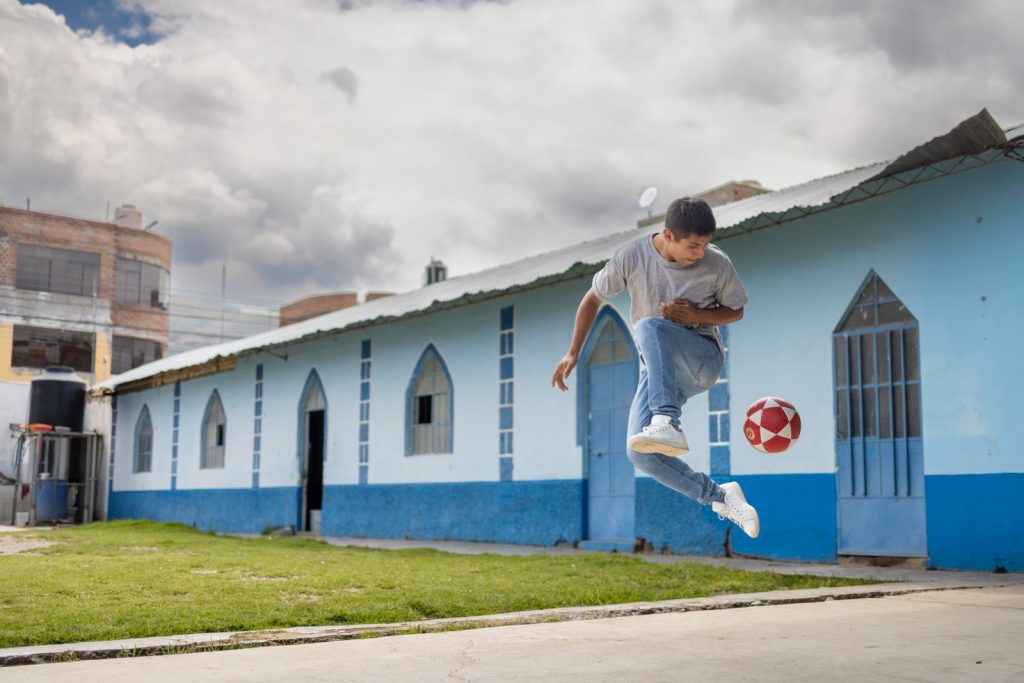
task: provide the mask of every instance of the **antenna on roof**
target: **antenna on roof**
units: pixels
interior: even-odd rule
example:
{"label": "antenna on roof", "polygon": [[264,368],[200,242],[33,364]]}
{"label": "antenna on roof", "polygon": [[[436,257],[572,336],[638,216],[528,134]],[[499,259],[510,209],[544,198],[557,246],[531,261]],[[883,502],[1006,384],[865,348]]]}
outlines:
{"label": "antenna on roof", "polygon": [[649,219],[652,215],[652,210],[651,208],[657,197],[658,191],[656,187],[652,186],[643,191],[638,200],[638,205],[643,209],[647,209]]}

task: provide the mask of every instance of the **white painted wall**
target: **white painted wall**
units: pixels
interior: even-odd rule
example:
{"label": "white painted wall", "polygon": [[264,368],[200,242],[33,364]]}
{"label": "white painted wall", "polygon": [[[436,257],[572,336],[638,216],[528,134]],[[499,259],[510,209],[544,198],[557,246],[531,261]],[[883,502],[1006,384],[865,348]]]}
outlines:
{"label": "white painted wall", "polygon": [[[550,386],[552,371],[569,345],[577,305],[589,286],[589,277],[574,281],[288,347],[274,355],[262,354],[238,360],[235,370],[182,383],[178,457],[178,489],[251,487],[255,365],[264,365],[260,487],[295,486],[299,483],[298,407],[306,380],[313,367],[319,372],[327,400],[327,457],[324,473],[325,485],[358,483],[359,370],[361,341],[372,340],[369,484],[496,481],[499,477],[498,418],[499,376],[499,318],[502,307],[515,305],[515,425],[514,480],[578,479],[583,476],[584,455],[577,441],[577,369],[569,379],[570,391],[562,393]],[[173,384],[159,388],[120,395],[115,490],[169,489],[173,414]],[[406,393],[417,362],[428,343],[433,343],[447,364],[454,386],[454,450],[448,454],[405,455]],[[219,391],[227,416],[227,450],[225,468],[199,470],[200,428],[206,403],[215,387]],[[683,419],[693,452],[687,462],[701,470],[708,470],[707,399],[703,394],[684,407]],[[149,473],[131,473],[135,426],[143,405],[148,405],[154,428],[153,470]],[[624,292],[612,302],[628,325],[629,298]]]}
{"label": "white painted wall", "polygon": [[[875,269],[920,321],[925,469],[928,474],[1024,471],[1024,458],[1016,444],[1016,378],[1024,376],[1024,358],[1016,348],[1024,326],[1024,286],[1013,260],[1024,248],[1021,207],[1007,200],[1024,179],[1023,166],[1006,163],[915,187],[805,220],[723,241],[752,298],[742,321],[730,327],[731,464],[733,474],[829,473],[835,469],[831,334],[870,269]],[[298,485],[298,403],[310,368],[318,369],[328,401],[326,485],[358,482],[359,349],[362,339],[372,339],[369,483],[497,481],[498,477],[498,349],[500,308],[515,304],[515,480],[581,478],[584,458],[576,441],[576,372],[569,381],[573,390],[563,394],[550,387],[551,372],[569,344],[576,307],[589,286],[589,277],[283,348],[287,359],[267,354],[240,359],[234,371],[182,383],[178,488],[250,487],[251,483],[255,363],[265,365],[261,487]],[[119,416],[117,489],[168,488],[172,387],[123,395]],[[434,343],[447,363],[454,383],[454,453],[405,456],[405,395],[416,364],[428,343]],[[791,400],[801,412],[804,431],[797,445],[784,455],[769,456],[748,447],[742,434],[744,407],[761,396],[774,394]],[[199,428],[206,402],[215,386],[220,392],[228,417],[226,468],[199,471]],[[130,475],[131,436],[142,401],[149,402],[155,428],[154,473]],[[690,465],[708,471],[707,394],[694,398],[683,410],[683,424],[691,445]],[[628,320],[628,299],[624,293],[613,304]]]}
{"label": "white painted wall", "polygon": [[[1024,454],[1017,444],[1016,384],[1024,374],[1024,358],[1019,351],[1019,339],[1024,329],[1024,279],[1017,261],[1024,248],[1024,208],[1017,198],[1024,183],[1024,165],[1005,163],[945,178],[808,219],[721,242],[739,271],[751,299],[743,321],[731,327],[731,433],[733,473],[833,472],[835,467],[831,334],[871,268],[875,270],[920,322],[924,456],[926,474],[1024,472]],[[741,433],[743,406],[768,393],[790,399],[801,412],[804,432],[795,447],[783,455],[767,456],[746,446]]]}
{"label": "white painted wall", "polygon": [[[122,394],[118,399],[118,427],[116,436],[114,490],[156,490],[170,488],[171,476],[172,421],[173,405],[173,386],[163,386],[144,392]],[[144,405],[148,407],[153,429],[153,448],[150,472],[133,473],[136,427]]]}
{"label": "white painted wall", "polygon": [[110,396],[91,397],[87,394],[83,426],[85,431],[91,431],[100,434],[102,438],[102,444],[101,463],[98,469],[99,475],[99,484],[95,511],[96,519],[106,519],[106,514],[108,502],[109,460],[111,442],[110,438],[112,421]]}
{"label": "white painted wall", "polygon": [[28,419],[30,394],[30,382],[20,382],[0,381],[0,430],[0,471],[8,476],[13,476],[13,454],[16,441],[16,436],[9,430],[9,425],[25,423]]}

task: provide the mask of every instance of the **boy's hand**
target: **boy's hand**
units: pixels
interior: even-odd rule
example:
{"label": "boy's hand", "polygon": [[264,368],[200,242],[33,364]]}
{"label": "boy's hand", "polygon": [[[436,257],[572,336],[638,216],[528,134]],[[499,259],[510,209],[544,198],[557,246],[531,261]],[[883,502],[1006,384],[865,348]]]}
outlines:
{"label": "boy's hand", "polygon": [[677,297],[673,299],[671,303],[662,303],[660,306],[662,316],[667,319],[680,324],[693,324],[699,322],[697,318],[699,310],[691,301]]}
{"label": "boy's hand", "polygon": [[577,356],[571,353],[567,353],[557,365],[552,378],[552,386],[565,392],[568,388],[564,381],[569,375],[578,362]]}

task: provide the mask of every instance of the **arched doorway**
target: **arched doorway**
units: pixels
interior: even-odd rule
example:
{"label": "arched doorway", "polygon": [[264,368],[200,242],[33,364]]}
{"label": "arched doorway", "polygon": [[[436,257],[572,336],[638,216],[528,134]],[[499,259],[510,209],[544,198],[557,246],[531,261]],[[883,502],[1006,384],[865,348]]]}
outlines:
{"label": "arched doorway", "polygon": [[635,540],[635,471],[626,454],[626,431],[629,411],[636,389],[638,378],[638,357],[627,326],[613,308],[605,306],[599,314],[581,353],[583,371],[580,376],[584,386],[579,389],[585,401],[582,412],[586,425],[584,439],[586,490],[585,546],[631,551]]}
{"label": "arched doorway", "polygon": [[927,547],[921,419],[921,387],[918,321],[877,274],[871,271],[833,334],[834,384],[836,430],[838,554],[911,557],[927,557]]}
{"label": "arched doorway", "polygon": [[310,372],[300,399],[298,408],[299,440],[299,469],[301,490],[299,517],[297,529],[319,533],[323,496],[323,478],[326,437],[326,418],[327,406],[325,394],[318,374],[315,369]]}

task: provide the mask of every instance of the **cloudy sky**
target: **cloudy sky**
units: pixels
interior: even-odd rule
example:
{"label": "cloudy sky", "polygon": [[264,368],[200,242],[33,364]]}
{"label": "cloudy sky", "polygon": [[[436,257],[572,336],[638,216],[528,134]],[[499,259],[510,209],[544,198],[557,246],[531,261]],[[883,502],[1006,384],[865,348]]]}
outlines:
{"label": "cloudy sky", "polygon": [[174,242],[174,288],[219,292],[222,264],[227,263],[229,293],[282,301],[324,290],[403,290],[418,286],[424,264],[435,255],[460,274],[627,228],[641,215],[635,199],[647,185],[660,188],[658,211],[673,197],[734,179],[755,178],[773,189],[897,155],[986,107],[1004,127],[1024,122],[1023,2],[1015,0],[818,0],[510,0],[506,2],[326,0],[124,0],[26,2],[0,0],[0,201],[22,207],[29,196],[34,209],[103,219],[107,204],[134,203]]}

